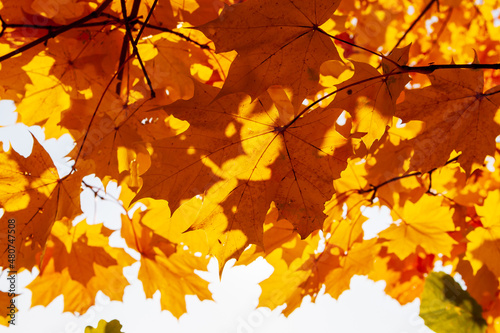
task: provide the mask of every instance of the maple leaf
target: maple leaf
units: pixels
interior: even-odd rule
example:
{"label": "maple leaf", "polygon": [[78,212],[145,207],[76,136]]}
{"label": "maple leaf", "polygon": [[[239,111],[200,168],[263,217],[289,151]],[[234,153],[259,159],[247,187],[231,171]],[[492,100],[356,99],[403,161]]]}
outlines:
{"label": "maple leaf", "polygon": [[[19,71],[19,69],[27,65],[30,61],[38,52],[33,50],[28,50],[26,53],[26,57],[17,57],[11,60],[10,65],[0,63],[0,73],[2,80],[0,83],[0,95],[2,99],[9,99],[19,103],[26,92],[27,83],[28,84],[32,83],[31,79],[27,72],[23,71]],[[0,44],[0,49],[3,53],[15,50],[15,48],[4,44]]]}
{"label": "maple leaf", "polygon": [[[277,245],[263,253],[264,258],[274,267],[274,271],[269,278],[260,283],[262,290],[258,305],[273,309],[286,302],[287,306],[283,313],[287,316],[300,305],[304,296],[310,295],[313,302],[324,284],[325,291],[333,297],[338,298],[342,292],[349,288],[350,278],[356,274],[366,274],[371,270],[372,264],[366,264],[372,262],[381,247],[374,238],[363,243],[362,238],[361,220],[354,222],[347,220],[336,222],[328,225],[325,230],[330,235],[321,240],[319,233],[314,233],[304,240],[300,240],[299,236],[294,232],[285,235],[280,234],[289,222],[285,220],[275,222],[269,221],[268,231],[264,236]],[[324,241],[324,248],[320,250],[318,244]]]}
{"label": "maple leaf", "polygon": [[497,277],[487,266],[483,265],[478,271],[474,273],[470,262],[466,260],[461,260],[457,266],[457,271],[462,277],[467,286],[467,290],[472,297],[480,304],[484,311],[488,311],[496,301],[496,291],[498,290],[499,284]]}
{"label": "maple leaf", "polygon": [[317,84],[319,77],[319,67],[325,61],[334,59],[340,60],[337,50],[330,37],[323,33],[319,27],[334,13],[340,2],[324,0],[311,2],[306,2],[291,0],[280,0],[271,2],[262,0],[251,0],[224,8],[218,18],[197,28],[215,43],[217,52],[237,51],[238,55],[232,64],[219,97],[235,92],[245,92],[255,99],[271,85],[280,84],[291,87],[294,91],[293,104],[298,105]]}
{"label": "maple leaf", "polygon": [[[208,288],[208,282],[195,274],[195,270],[207,270],[208,258],[195,256],[193,251],[183,249],[183,245],[170,242],[166,237],[174,236],[175,230],[169,229],[170,212],[166,201],[151,202],[150,209],[144,212],[136,210],[131,218],[122,215],[122,234],[130,248],[136,249],[141,255],[141,266],[139,270],[138,277],[143,283],[146,296],[151,299],[158,289],[162,295],[160,303],[163,310],[168,310],[178,318],[186,312],[185,295],[196,295],[202,300],[212,298]],[[158,214],[161,214],[163,221],[158,223]],[[154,224],[155,229],[146,226]]]}
{"label": "maple leaf", "polygon": [[469,206],[476,204],[481,206],[487,193],[479,190],[483,184],[474,184],[474,179],[467,178],[465,171],[461,168],[459,164],[449,164],[433,173],[432,186],[438,193],[446,193],[446,197],[453,199],[453,201],[461,205],[471,207]]}
{"label": "maple leaf", "polygon": [[[282,114],[272,107],[272,100],[262,98],[258,101],[251,102],[238,95],[227,96],[209,104],[218,93],[218,89],[197,84],[194,98],[188,101],[179,101],[166,107],[167,112],[190,123],[190,128],[180,136],[155,142],[152,166],[143,176],[144,185],[137,198],[150,197],[168,199],[172,209],[176,209],[181,201],[202,194],[204,203],[190,230],[201,229],[211,233],[209,238],[221,265],[250,243],[260,244],[262,240],[262,224],[270,205],[273,200],[283,216],[291,220],[303,238],[314,230],[320,228],[324,220],[323,205],[332,195],[331,182],[346,165],[345,161],[352,150],[349,140],[336,131],[334,125],[339,113],[317,109],[294,119],[292,114]],[[234,234],[236,230],[241,230],[244,234]],[[170,158],[175,153],[176,159]]]}
{"label": "maple leaf", "polygon": [[[408,200],[405,204],[403,212],[392,211],[394,218],[403,220],[396,225],[392,225],[387,229],[380,233],[380,237],[387,239],[386,243],[389,253],[395,253],[400,259],[404,259],[410,254],[415,252],[417,246],[421,246],[428,254],[441,254],[449,256],[452,246],[455,242],[447,233],[456,229],[452,219],[452,211],[447,207],[442,205],[444,199],[425,195],[415,204]],[[427,207],[426,215],[421,207]]]}
{"label": "maple leaf", "polygon": [[487,324],[482,315],[482,310],[475,300],[470,296],[468,292],[463,290],[459,284],[449,275],[442,272],[432,272],[426,279],[425,287],[422,297],[422,304],[420,314],[428,326],[437,332],[445,332],[451,329],[461,328],[457,332],[484,332]]}
{"label": "maple leaf", "polygon": [[[118,60],[118,54],[106,54],[106,49],[102,48],[102,44],[107,44],[109,48],[119,48],[121,42],[123,38],[124,34],[118,30],[97,28],[91,29],[88,28],[84,29],[76,29],[51,41],[50,48],[39,56],[49,57],[54,61],[47,75],[47,80],[51,79],[50,73],[59,79],[52,84],[57,88],[61,85],[68,94],[74,99],[87,99],[89,95],[99,95],[104,92],[108,79],[113,76],[115,70],[114,65]],[[43,75],[42,68],[36,68],[44,63],[40,61],[37,61],[32,64],[33,69],[38,75],[32,80],[35,85],[42,84],[46,86],[46,82],[40,82],[40,76]]]}
{"label": "maple leaf", "polygon": [[500,240],[500,234],[499,215],[497,207],[500,200],[500,195],[499,191],[490,192],[483,205],[476,207],[477,212],[480,217],[483,226],[475,229],[467,235],[468,242],[467,247],[466,258],[470,261],[474,274],[485,264],[496,276],[500,275],[500,266],[496,259],[500,254],[498,247]]}
{"label": "maple leaf", "polygon": [[407,122],[414,120],[424,121],[425,125],[424,130],[409,142],[414,146],[414,154],[411,161],[411,169],[416,170],[427,171],[445,164],[454,150],[461,153],[458,160],[468,175],[484,163],[484,158],[488,155],[493,155],[495,150],[495,139],[500,133],[500,126],[494,119],[500,103],[499,87],[495,87],[483,92],[483,71],[471,69],[439,69],[428,75],[431,82],[431,86],[419,89],[413,89],[405,91],[405,101],[397,106],[396,116]]}
{"label": "maple leaf", "polygon": [[[16,262],[17,268],[32,268],[35,262],[34,254],[44,247],[52,225],[57,219],[63,216],[74,217],[80,210],[79,196],[80,190],[81,172],[65,177],[64,181],[60,178],[50,156],[35,138],[33,148],[29,157],[25,158],[13,150],[0,154],[0,167],[3,173],[0,177],[3,181],[0,187],[0,206],[5,210],[2,218],[14,221],[16,234],[15,241],[15,247],[18,252]],[[1,241],[1,266],[8,267],[8,237],[3,237]],[[7,235],[9,226],[5,222],[0,228],[1,232]]]}
{"label": "maple leaf", "polygon": [[247,265],[249,264],[259,257],[264,256],[271,253],[275,250],[281,248],[285,243],[294,248],[294,251],[283,252],[281,259],[285,261],[288,266],[297,258],[296,252],[302,253],[308,245],[309,243],[302,241],[300,237],[292,224],[285,219],[278,219],[280,213],[273,202],[267,214],[263,227],[263,241],[262,246],[260,246],[253,244],[246,249],[237,260],[236,265]]}
{"label": "maple leaf", "polygon": [[399,73],[397,65],[405,65],[408,60],[409,45],[407,47],[393,51],[389,56],[382,61],[383,75],[370,65],[365,63],[353,61],[354,69],[354,75],[336,87],[339,91],[336,95],[332,106],[345,109],[352,114],[353,118],[354,130],[366,133],[362,140],[370,148],[375,140],[380,139],[385,132],[387,126],[391,124],[396,108],[396,102],[405,85],[410,79],[407,74],[399,74],[392,76],[389,74]]}
{"label": "maple leaf", "polygon": [[[310,275],[309,269],[300,269],[304,262],[314,255],[314,251],[317,247],[319,239],[318,235],[314,234],[304,240],[300,240],[299,235],[292,233],[293,237],[284,240],[276,250],[268,252],[265,257],[266,261],[274,266],[274,272],[269,278],[260,283],[262,290],[259,300],[259,305],[273,309],[282,304],[287,303],[287,314],[291,313],[295,308],[299,307],[306,292],[302,286],[308,279]],[[291,262],[287,263],[286,258],[292,258]]]}
{"label": "maple leaf", "polygon": [[404,305],[415,300],[415,298],[420,297],[424,287],[425,280],[425,276],[433,269],[434,265],[435,255],[427,255],[421,251],[412,254],[408,256],[403,260],[399,259],[395,254],[389,254],[386,247],[382,247],[374,263],[373,270],[369,273],[368,277],[375,281],[384,280],[386,284],[385,293],[398,300],[400,304]]}
{"label": "maple leaf", "polygon": [[100,290],[112,300],[122,300],[124,289],[129,283],[123,275],[123,267],[131,264],[135,261],[122,249],[109,247],[108,238],[111,232],[100,224],[94,225],[88,225],[85,220],[80,222],[74,227],[66,220],[55,222],[44,253],[39,255],[38,262],[40,273],[38,277],[26,287],[33,291],[32,306],[41,305],[46,306],[60,294],[64,294],[64,310],[84,314],[94,303],[96,294]]}
{"label": "maple leaf", "polygon": [[[78,161],[75,167],[80,168],[82,163],[86,163],[86,173],[93,173],[102,179],[109,175],[119,182],[126,178],[129,186],[137,188],[142,184],[139,177],[151,166],[150,155],[147,149],[147,142],[176,135],[182,132],[187,128],[188,124],[153,108],[149,109],[142,100],[136,103],[128,105],[114,94],[109,94],[105,100],[104,109],[98,116],[90,113],[86,109],[86,114],[81,114],[75,119],[75,114],[66,114],[61,123],[65,125],[76,139],[77,144],[69,156]],[[82,119],[92,125],[88,131],[82,131],[81,126]],[[90,103],[81,103],[88,107]]]}

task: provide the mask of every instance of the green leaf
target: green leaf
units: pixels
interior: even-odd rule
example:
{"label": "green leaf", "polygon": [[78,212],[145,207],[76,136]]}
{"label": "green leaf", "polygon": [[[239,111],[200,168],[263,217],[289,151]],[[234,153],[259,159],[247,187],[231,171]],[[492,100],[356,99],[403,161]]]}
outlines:
{"label": "green leaf", "polygon": [[426,279],[420,307],[420,315],[424,320],[426,325],[437,333],[445,332],[466,333],[476,333],[485,332],[487,324],[482,315],[482,307],[472,298],[468,292],[463,290],[459,284],[449,275],[442,272],[432,272]]}
{"label": "green leaf", "polygon": [[85,333],[124,333],[121,330],[122,326],[119,321],[115,319],[109,322],[107,322],[104,320],[100,320],[96,329],[90,326],[85,327]]}

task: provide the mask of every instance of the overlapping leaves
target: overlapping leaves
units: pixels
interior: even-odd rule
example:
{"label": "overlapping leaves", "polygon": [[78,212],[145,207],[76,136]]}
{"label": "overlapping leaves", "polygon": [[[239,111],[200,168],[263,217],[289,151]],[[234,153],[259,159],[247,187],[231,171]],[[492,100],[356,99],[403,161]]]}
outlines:
{"label": "overlapping leaves", "polygon": [[[263,283],[260,305],[274,308],[285,303],[287,316],[309,295],[314,300],[323,286],[335,298],[348,288],[351,276],[360,273],[387,282],[386,292],[404,304],[421,295],[425,280],[438,258],[461,274],[492,328],[500,315],[498,293],[497,226],[500,179],[498,147],[495,141],[500,132],[498,113],[498,31],[490,12],[498,5],[488,0],[482,4],[454,1],[381,2],[343,1],[250,0],[234,4],[215,1],[106,1],[75,2],[61,7],[58,2],[1,3],[0,74],[0,98],[14,100],[22,123],[42,126],[50,139],[69,133],[77,144],[69,155],[74,164],[68,176],[60,177],[49,155],[37,140],[29,158],[7,149],[0,154],[2,219],[16,219],[16,269],[40,268],[40,275],[29,287],[33,292],[33,305],[46,305],[61,293],[65,295],[65,311],[86,312],[99,289],[114,300],[121,300],[127,282],[121,270],[134,262],[123,250],[108,246],[110,231],[100,225],[70,222],[81,212],[79,198],[82,186],[101,194],[81,180],[92,173],[107,183],[116,181],[122,190],[117,202],[123,206],[121,234],[130,248],[140,253],[140,275],[147,298],[160,291],[162,308],[179,317],[186,311],[185,295],[196,295],[201,299],[210,299],[207,283],[194,272],[206,268],[210,255],[217,257],[221,271],[229,258],[238,258],[243,265],[262,255],[275,269]],[[366,236],[365,206],[389,206],[394,223],[374,237]],[[1,267],[8,267],[7,238],[1,238]],[[0,231],[6,234],[8,225],[3,223]]]}

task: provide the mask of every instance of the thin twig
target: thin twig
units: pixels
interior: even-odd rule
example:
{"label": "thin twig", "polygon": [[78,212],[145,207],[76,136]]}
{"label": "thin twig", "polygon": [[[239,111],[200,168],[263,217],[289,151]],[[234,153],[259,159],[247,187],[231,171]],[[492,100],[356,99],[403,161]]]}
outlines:
{"label": "thin twig", "polygon": [[163,27],[153,25],[143,22],[139,20],[138,23],[143,25],[149,28],[157,30],[164,32],[167,32],[175,35],[189,42],[193,43],[199,47],[203,49],[205,49],[213,51],[207,44],[202,44],[179,32]]}
{"label": "thin twig", "polygon": [[317,31],[318,31],[328,36],[333,39],[349,45],[360,49],[366,52],[370,53],[379,57],[394,64],[395,66],[399,67],[400,65],[395,61],[384,55],[380,53],[378,53],[369,49],[350,42],[342,39],[338,37],[332,35],[328,33],[323,30],[318,28]]}
{"label": "thin twig", "polygon": [[431,48],[428,51],[424,52],[424,54],[430,52],[431,49],[436,45],[438,41],[445,29],[450,19],[453,12],[453,7],[450,7],[450,8],[447,13],[447,15],[442,23],[442,24],[434,39],[433,39]]}
{"label": "thin twig", "polygon": [[137,44],[145,28],[147,23],[150,19],[155,8],[157,4],[158,0],[154,0],[153,4],[151,7],[150,11],[149,11],[145,21],[144,22],[141,26],[141,27],[134,41],[134,42],[137,46]]}
{"label": "thin twig", "polygon": [[[87,138],[89,134],[98,110],[101,104],[104,99],[104,97],[110,86],[116,77],[120,69],[120,67],[117,72],[116,72],[108,83],[103,92],[99,100],[93,113],[86,131],[82,141],[82,143],[75,158],[75,162],[72,169],[76,169],[76,167],[77,163],[87,139]],[[122,67],[132,58],[131,54],[122,65]]]}
{"label": "thin twig", "polygon": [[423,17],[431,7],[437,0],[431,0],[419,15],[412,23],[408,29],[407,29],[403,35],[398,41],[389,53],[390,53],[395,50],[394,49],[398,47],[408,34]]}
{"label": "thin twig", "polygon": [[[123,39],[122,45],[120,53],[119,64],[118,66],[119,70],[117,77],[116,93],[121,96],[121,91],[123,76],[124,67],[123,65],[128,55],[129,47],[129,41],[133,41],[133,39],[129,40],[129,35],[130,34],[126,33]],[[130,16],[127,16],[126,10],[125,8],[124,20],[127,25],[127,19],[129,25],[131,21],[136,19],[140,5],[141,0],[134,0]]]}
{"label": "thin twig", "polygon": [[[4,32],[5,28],[25,28],[36,29],[47,30],[52,31],[60,28],[65,26],[63,25],[45,25],[27,24],[9,23],[5,23],[0,14],[0,21],[2,24],[2,30],[0,33],[0,38]],[[109,20],[101,21],[97,22],[85,23],[78,25],[76,25],[72,28],[82,28],[87,27],[104,26],[110,24],[124,23],[123,20],[118,20]]]}
{"label": "thin twig", "polygon": [[147,71],[143,62],[141,58],[136,44],[132,35],[131,28],[130,24],[129,23],[127,13],[126,4],[125,0],[121,0],[122,9],[126,27],[126,32],[128,36],[127,40],[129,40],[131,44],[133,49],[133,53],[136,57],[139,62],[140,65],[148,85],[150,89],[151,97],[151,98],[155,98],[156,96],[150,79],[147,73]]}
{"label": "thin twig", "polygon": [[[370,187],[366,189],[357,190],[357,193],[360,194],[372,193],[370,201],[371,203],[375,199],[378,189],[388,184],[405,178],[417,176],[421,176],[428,173],[431,178],[433,172],[437,170],[437,167],[425,173],[419,172],[419,171],[404,175],[400,176],[394,177],[381,183],[377,185],[369,185]],[[443,166],[450,164],[457,161],[461,155],[459,155],[447,161]],[[435,194],[431,192],[432,186],[431,179],[430,177],[430,182],[426,193],[430,194],[435,195]]]}
{"label": "thin twig", "polygon": [[54,30],[50,30],[46,35],[35,40],[19,48],[0,57],[0,62],[4,61],[33,47],[46,42],[50,39],[55,37],[63,33],[76,27],[81,25],[90,20],[98,17],[107,7],[113,0],[105,0],[95,11],[84,17],[67,25],[61,27]]}

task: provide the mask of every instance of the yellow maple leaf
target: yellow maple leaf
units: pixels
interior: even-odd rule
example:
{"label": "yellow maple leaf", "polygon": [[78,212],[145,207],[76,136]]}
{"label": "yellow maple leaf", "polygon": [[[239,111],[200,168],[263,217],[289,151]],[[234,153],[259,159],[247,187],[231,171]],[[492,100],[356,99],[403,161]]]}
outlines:
{"label": "yellow maple leaf", "polygon": [[[167,201],[158,201],[149,201],[149,209],[142,213],[138,208],[130,219],[128,216],[122,215],[122,235],[125,239],[128,246],[141,254],[141,264],[138,275],[143,284],[145,293],[147,298],[152,298],[156,291],[160,290],[161,296],[160,304],[163,310],[168,310],[178,318],[186,312],[185,295],[196,295],[202,300],[211,298],[211,294],[208,289],[208,283],[195,273],[195,270],[207,270],[208,258],[206,254],[194,255],[198,248],[184,249],[185,244],[178,244],[170,242],[167,238],[180,239],[182,231],[176,228],[171,228],[170,212]],[[201,241],[199,238],[191,239],[197,235],[187,234],[186,239],[189,245]]]}
{"label": "yellow maple leaf", "polygon": [[400,259],[404,259],[413,252],[415,252],[419,245],[426,253],[433,254],[442,254],[449,257],[452,246],[456,241],[447,233],[456,230],[452,218],[453,211],[447,206],[443,204],[443,198],[429,195],[424,195],[416,204],[408,200],[401,211],[393,211],[393,217],[401,220],[379,234],[380,237],[386,239],[385,243],[388,248],[388,252],[396,254]]}
{"label": "yellow maple leaf", "polygon": [[495,191],[489,192],[488,196],[484,202],[483,206],[476,206],[477,213],[481,219],[482,227],[478,227],[467,235],[468,244],[465,258],[470,261],[474,274],[485,264],[497,277],[500,276],[500,263],[498,259],[500,256],[499,246],[500,242],[500,214],[498,207],[500,200],[500,191]]}

